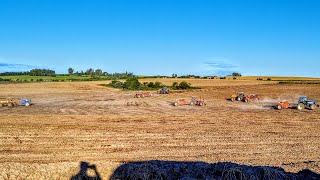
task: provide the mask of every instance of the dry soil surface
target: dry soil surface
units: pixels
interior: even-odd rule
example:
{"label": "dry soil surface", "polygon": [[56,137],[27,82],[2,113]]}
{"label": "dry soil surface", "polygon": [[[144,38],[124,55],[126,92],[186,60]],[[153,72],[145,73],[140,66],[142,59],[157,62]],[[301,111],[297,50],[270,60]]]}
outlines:
{"label": "dry soil surface", "polygon": [[[139,98],[133,98],[135,91],[122,91],[97,85],[107,82],[80,82],[44,83],[0,84],[0,98],[32,98],[33,105],[29,107],[0,108],[0,179],[67,179],[79,172],[79,163],[83,161],[95,164],[103,179],[108,179],[115,169],[124,162],[151,160],[200,161],[211,163],[229,161],[249,165],[268,165],[281,167],[288,171],[295,172],[306,168],[320,174],[320,109],[299,111],[295,109],[276,110],[271,107],[279,100],[286,99],[294,103],[300,95],[306,95],[313,99],[320,99],[320,85],[283,85],[272,83],[264,84],[256,81],[200,80],[189,80],[194,84],[203,88],[189,91],[175,91],[168,95],[155,95],[151,97]],[[260,94],[263,99],[257,102],[231,102],[226,99],[236,91],[241,91]],[[189,98],[193,96],[203,97],[208,102],[206,107],[188,106],[182,106],[176,107],[171,104],[178,98]],[[164,79],[163,83],[170,84],[173,80]],[[147,81],[159,81],[148,79]]]}

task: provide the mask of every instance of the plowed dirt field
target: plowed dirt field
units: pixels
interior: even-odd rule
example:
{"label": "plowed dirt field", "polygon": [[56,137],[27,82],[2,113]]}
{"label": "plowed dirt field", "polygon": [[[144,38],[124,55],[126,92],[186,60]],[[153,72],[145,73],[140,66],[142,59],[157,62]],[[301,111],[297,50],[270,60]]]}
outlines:
{"label": "plowed dirt field", "polygon": [[[281,167],[288,171],[296,172],[306,168],[320,174],[320,109],[299,111],[295,109],[276,110],[271,107],[279,100],[285,99],[295,103],[300,95],[305,95],[313,99],[320,100],[320,85],[283,85],[272,82],[229,80],[202,80],[188,79],[193,86],[201,86],[201,89],[185,91],[174,91],[170,94],[141,98],[133,98],[135,91],[125,91],[104,87],[97,85],[108,82],[79,82],[43,83],[0,84],[0,98],[31,98],[34,104],[29,107],[0,107],[0,179],[67,179],[79,172],[79,162],[84,161],[95,164],[103,179],[108,179],[115,169],[124,162],[150,160],[202,161],[212,163],[229,161],[242,164],[253,165],[269,165]],[[261,94],[262,100],[255,102],[231,102],[226,99],[236,91]],[[206,107],[190,106],[172,106],[176,98],[189,98],[193,96],[203,97],[208,102]],[[168,85],[180,79],[147,79],[143,81],[161,81]]]}

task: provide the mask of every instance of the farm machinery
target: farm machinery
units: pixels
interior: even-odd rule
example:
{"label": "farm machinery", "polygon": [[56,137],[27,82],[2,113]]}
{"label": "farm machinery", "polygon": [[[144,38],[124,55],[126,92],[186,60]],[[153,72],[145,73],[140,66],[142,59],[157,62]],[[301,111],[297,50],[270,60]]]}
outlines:
{"label": "farm machinery", "polygon": [[31,104],[31,100],[29,99],[20,99],[22,100],[16,99],[17,100],[12,99],[9,99],[5,100],[0,100],[0,107],[4,107],[5,106],[9,107],[20,106],[30,106]]}
{"label": "farm machinery", "polygon": [[156,92],[159,94],[169,94],[170,93],[170,89],[168,87],[164,87],[160,89]]}
{"label": "farm machinery", "polygon": [[238,101],[248,102],[254,100],[258,100],[260,99],[259,95],[255,94],[250,94],[248,95],[243,92],[238,92],[238,93],[231,95],[230,100],[233,101],[237,100]]}
{"label": "farm machinery", "polygon": [[190,105],[193,106],[206,106],[207,102],[202,98],[192,97],[191,100],[186,100],[188,99],[182,98],[176,99],[175,104],[174,102],[174,106]]}
{"label": "farm machinery", "polygon": [[[313,110],[320,106],[315,100],[311,100],[309,99],[305,96],[301,96],[300,98],[299,96],[298,105],[297,103],[296,107],[298,110],[307,109]],[[277,109],[281,110],[282,109],[286,109],[291,108],[294,106],[292,105],[287,101],[280,101],[279,103],[278,101]]]}
{"label": "farm machinery", "polygon": [[150,92],[139,92],[135,94],[134,98],[140,98],[147,97],[151,97],[152,95],[152,93]]}

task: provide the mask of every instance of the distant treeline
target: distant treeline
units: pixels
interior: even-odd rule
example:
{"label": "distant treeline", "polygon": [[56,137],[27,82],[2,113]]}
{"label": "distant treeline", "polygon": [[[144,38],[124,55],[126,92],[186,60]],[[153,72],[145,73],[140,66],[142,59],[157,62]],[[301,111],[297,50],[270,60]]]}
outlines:
{"label": "distant treeline", "polygon": [[23,72],[10,72],[0,73],[0,81],[19,82],[54,82],[77,81],[92,81],[109,80],[126,79],[131,77],[135,77],[135,76],[132,72],[116,73],[110,73],[104,72],[100,69],[96,69],[90,68],[84,71],[83,70],[74,72],[74,69],[70,68],[68,70],[68,74],[56,74],[54,70],[46,69],[33,69],[29,71]]}
{"label": "distant treeline", "polygon": [[40,76],[46,76],[55,75],[55,71],[54,70],[46,69],[32,69],[32,70],[24,72],[8,72],[0,73],[1,76],[14,76],[23,75]]}
{"label": "distant treeline", "polygon": [[0,76],[17,76],[26,75],[30,75],[30,74],[29,70],[28,72],[8,72],[0,73]]}
{"label": "distant treeline", "polygon": [[[101,69],[97,68],[99,69],[90,68],[86,70],[82,70],[76,71],[71,67],[67,69],[68,74],[56,74],[55,70],[45,69],[33,69],[29,71],[21,72],[8,72],[0,73],[0,76],[48,76],[52,77],[61,76],[74,76],[89,77],[85,79],[80,79],[82,80],[86,80],[113,79],[125,79],[133,77],[144,78],[185,78],[206,79],[227,79],[228,76],[233,76],[233,79],[238,79],[235,77],[243,76],[239,73],[235,72],[230,75],[226,76],[208,76],[190,75],[192,74],[184,75],[178,75],[174,73],[170,76],[157,75],[155,76],[136,76],[131,72],[117,73],[119,72],[111,73],[105,72]],[[18,77],[22,80],[24,78]],[[76,80],[81,80],[78,78],[76,78]]]}
{"label": "distant treeline", "polygon": [[119,73],[113,73],[103,72],[103,70],[98,68],[99,69],[96,69],[90,68],[84,71],[85,70],[75,71],[72,67],[68,68],[68,75],[77,75],[82,76],[82,75],[99,76],[106,76],[120,79],[124,79],[130,77],[134,77],[134,74],[131,72]]}
{"label": "distant treeline", "polygon": [[[112,78],[117,79],[125,79],[129,77],[133,77],[135,76],[132,72],[116,73],[112,73],[104,72],[100,69],[96,69],[90,68],[84,71],[83,70],[74,72],[74,70],[73,68],[69,68],[68,70],[68,74],[59,74],[59,76],[67,76],[71,75],[82,76],[90,76],[94,77],[103,76]],[[53,76],[57,75],[55,71],[54,70],[46,69],[31,69],[33,70],[22,72],[8,72],[0,73],[0,76],[21,76],[25,75],[34,76]]]}

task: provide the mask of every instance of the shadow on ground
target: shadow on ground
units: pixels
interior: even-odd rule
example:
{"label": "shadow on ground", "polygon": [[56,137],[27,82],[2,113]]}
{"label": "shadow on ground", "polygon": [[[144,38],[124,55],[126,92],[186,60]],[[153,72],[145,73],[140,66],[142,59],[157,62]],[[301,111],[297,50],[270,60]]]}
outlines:
{"label": "shadow on ground", "polygon": [[[77,175],[71,177],[70,179],[73,180],[100,180],[102,179],[100,175],[97,170],[95,165],[90,165],[89,163],[85,162],[81,162],[80,165],[80,170]],[[93,170],[95,173],[95,175],[93,176],[88,175],[88,170]]]}
{"label": "shadow on ground", "polygon": [[285,172],[284,169],[278,167],[262,166],[257,166],[241,165],[233,163],[227,162],[220,162],[212,164],[207,163],[203,162],[185,162],[167,161],[163,161],[151,160],[153,161],[132,162],[126,163],[117,168],[111,176],[110,179],[113,180],[144,180],[150,179],[163,180],[173,180],[177,179],[184,180],[205,179],[232,180],[236,179],[243,180],[287,180],[306,180],[304,179],[313,180],[320,179],[320,174],[315,173],[309,170],[303,170],[297,173],[293,173]]}

